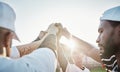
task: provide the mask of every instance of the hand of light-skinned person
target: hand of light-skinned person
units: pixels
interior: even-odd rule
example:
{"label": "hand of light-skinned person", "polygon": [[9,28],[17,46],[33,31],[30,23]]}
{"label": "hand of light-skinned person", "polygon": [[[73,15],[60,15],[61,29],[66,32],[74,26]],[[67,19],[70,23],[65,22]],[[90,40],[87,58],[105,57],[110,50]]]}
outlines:
{"label": "hand of light-skinned person", "polygon": [[72,35],[71,34],[67,29],[68,28],[63,28],[62,33],[62,35],[69,39],[70,39]]}
{"label": "hand of light-skinned person", "polygon": [[40,40],[44,37],[47,32],[45,31],[40,31],[39,35],[38,36],[33,42],[36,41]]}
{"label": "hand of light-skinned person", "polygon": [[[46,38],[43,42],[38,48],[45,47],[55,48],[56,44],[56,41],[58,39],[61,37],[61,34],[58,33],[61,33],[62,27],[63,26],[59,23],[52,23],[52,25],[51,23],[46,31],[41,31],[39,35],[35,41],[37,41],[41,39],[47,34],[48,36],[48,34],[52,34],[52,35]],[[53,34],[57,37],[52,36]],[[55,39],[53,38],[57,38],[56,40]],[[51,42],[51,43],[50,44],[50,42]],[[58,38],[58,37],[59,37],[59,38]]]}
{"label": "hand of light-skinned person", "polygon": [[59,37],[61,37],[61,32],[63,28],[61,23],[53,23],[50,25],[49,26],[47,30],[48,33],[53,33],[57,35]]}
{"label": "hand of light-skinned person", "polygon": [[60,38],[61,38],[62,34],[63,27],[61,23],[57,23],[55,24],[56,26],[59,30],[57,34],[58,41]]}
{"label": "hand of light-skinned person", "polygon": [[50,24],[47,30],[47,31],[49,34],[53,34],[56,35],[57,34],[59,30],[55,24],[57,23],[53,23],[51,24]]}
{"label": "hand of light-skinned person", "polygon": [[48,29],[49,30],[40,32],[39,36],[37,37],[41,38],[41,39],[34,41],[34,42],[22,45],[16,46],[20,54],[20,56],[22,56],[30,53],[34,50],[40,47],[40,46],[43,47],[49,47],[53,49],[56,47],[56,35],[58,31],[58,29],[56,25],[55,24],[51,24]]}
{"label": "hand of light-skinned person", "polygon": [[38,36],[34,41],[37,41],[43,38],[43,37],[47,32],[51,33],[51,32],[55,33],[56,31],[57,35],[57,38],[60,39],[62,35],[62,30],[63,28],[61,23],[51,23],[53,24],[49,25],[48,29],[45,31],[40,31],[39,35]]}
{"label": "hand of light-skinned person", "polygon": [[60,27],[61,27],[63,26],[59,23],[53,23],[51,24],[50,24],[46,32],[48,32],[44,35],[48,35],[45,39],[40,46],[40,48],[43,47],[47,47],[53,50],[56,50],[57,46],[57,40],[58,42],[57,37],[58,32],[59,34]]}

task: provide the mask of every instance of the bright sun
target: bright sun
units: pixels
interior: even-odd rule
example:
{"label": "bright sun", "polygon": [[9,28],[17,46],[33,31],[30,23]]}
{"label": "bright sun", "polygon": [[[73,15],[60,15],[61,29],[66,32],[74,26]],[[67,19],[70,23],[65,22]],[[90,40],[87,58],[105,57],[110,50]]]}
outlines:
{"label": "bright sun", "polygon": [[70,40],[62,36],[60,40],[60,43],[62,43],[66,45],[72,50],[75,48],[75,44],[73,40]]}

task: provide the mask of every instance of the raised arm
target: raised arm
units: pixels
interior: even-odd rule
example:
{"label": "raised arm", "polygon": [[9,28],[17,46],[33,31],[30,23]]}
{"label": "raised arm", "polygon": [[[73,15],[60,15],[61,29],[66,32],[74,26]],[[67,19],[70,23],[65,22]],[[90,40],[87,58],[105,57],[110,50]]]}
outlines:
{"label": "raised arm", "polygon": [[[46,42],[44,41],[48,34],[57,34],[59,30],[59,29],[56,25],[58,24],[54,23],[50,25],[49,26],[47,30],[48,31],[41,31],[37,39],[38,40],[36,40],[31,43],[23,45],[17,46],[17,48],[20,54],[20,56],[22,56],[30,53],[34,50],[40,47],[40,46],[43,41]],[[51,35],[50,37],[52,37]],[[44,42],[43,44],[45,44]]]}
{"label": "raised arm", "polygon": [[76,47],[79,51],[83,51],[84,54],[88,56],[101,63],[100,54],[99,56],[100,52],[99,49],[96,48],[89,43],[81,39],[76,37],[76,36],[70,34],[66,28],[63,29],[63,34],[64,36],[73,40],[74,40],[77,46]]}
{"label": "raised arm", "polygon": [[41,40],[35,41],[31,43],[22,45],[16,46],[20,54],[20,58],[22,56],[30,53],[39,47],[44,40],[47,36],[49,34],[46,34]]}

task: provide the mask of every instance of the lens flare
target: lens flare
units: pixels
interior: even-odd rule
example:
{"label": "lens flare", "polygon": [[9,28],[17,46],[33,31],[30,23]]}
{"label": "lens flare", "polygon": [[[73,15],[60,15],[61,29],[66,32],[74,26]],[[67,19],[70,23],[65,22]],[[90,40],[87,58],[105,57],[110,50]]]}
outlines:
{"label": "lens flare", "polygon": [[75,44],[73,40],[70,40],[62,36],[60,40],[60,43],[67,45],[72,51],[75,47]]}

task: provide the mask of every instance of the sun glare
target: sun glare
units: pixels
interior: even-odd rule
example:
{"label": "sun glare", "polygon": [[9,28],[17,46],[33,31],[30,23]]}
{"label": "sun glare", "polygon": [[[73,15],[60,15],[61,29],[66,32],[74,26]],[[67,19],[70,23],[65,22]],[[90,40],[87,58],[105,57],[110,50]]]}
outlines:
{"label": "sun glare", "polygon": [[64,37],[61,37],[60,42],[61,43],[67,45],[72,51],[75,47],[75,44],[73,40],[70,40]]}

